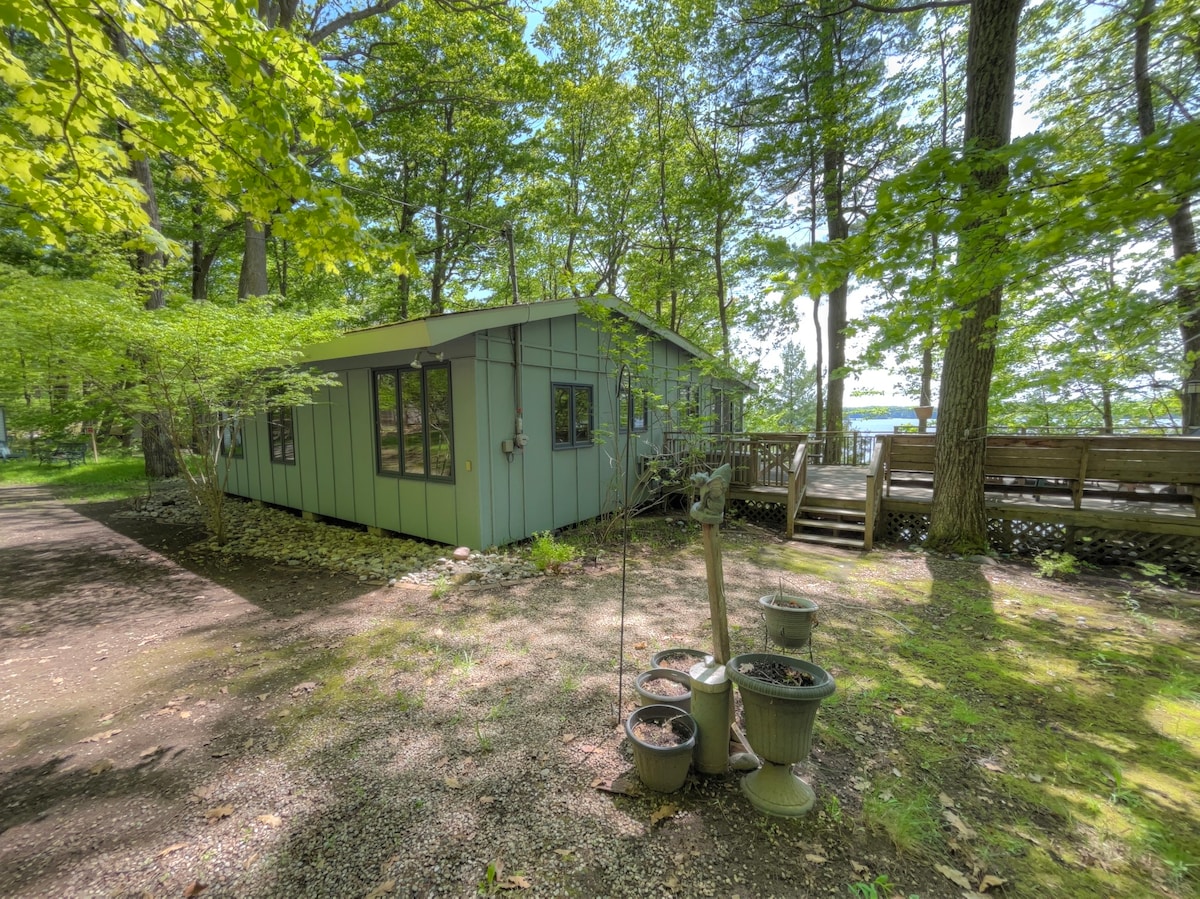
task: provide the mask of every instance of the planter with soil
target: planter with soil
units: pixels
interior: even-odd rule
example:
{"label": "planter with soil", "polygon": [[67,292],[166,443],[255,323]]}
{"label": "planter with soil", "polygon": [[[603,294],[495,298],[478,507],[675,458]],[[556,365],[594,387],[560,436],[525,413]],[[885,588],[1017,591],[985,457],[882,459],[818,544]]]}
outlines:
{"label": "planter with soil", "polygon": [[780,593],[760,597],[759,601],[770,642],[782,647],[792,649],[802,648],[810,643],[812,629],[817,623],[818,604],[814,601],[800,596]]}
{"label": "planter with soil", "polygon": [[670,668],[687,673],[698,663],[711,661],[712,655],[702,650],[687,648],[670,648],[655,653],[651,659],[651,668]]}
{"label": "planter with soil", "polygon": [[633,750],[635,764],[638,775],[644,785],[651,790],[667,793],[680,789],[686,780],[696,741],[696,722],[689,714],[671,706],[649,705],[634,710],[625,721],[625,730]]}
{"label": "planter with soil", "polygon": [[640,705],[668,705],[690,713],[692,696],[689,673],[671,668],[655,668],[639,675],[634,682]]}
{"label": "planter with soil", "polygon": [[815,802],[814,792],[790,770],[792,765],[808,757],[816,718],[821,701],[836,691],[833,677],[819,666],[790,657],[769,653],[748,653],[733,658],[727,667],[728,674],[737,686],[743,701],[746,735],[753,749],[765,762],[762,768],[743,779],[741,788],[755,807],[768,814],[798,816],[807,813]]}

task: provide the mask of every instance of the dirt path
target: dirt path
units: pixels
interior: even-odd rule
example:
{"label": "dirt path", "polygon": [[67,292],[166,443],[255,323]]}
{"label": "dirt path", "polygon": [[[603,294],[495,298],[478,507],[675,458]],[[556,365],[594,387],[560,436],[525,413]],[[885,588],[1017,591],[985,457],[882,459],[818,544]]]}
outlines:
{"label": "dirt path", "polygon": [[243,706],[216,682],[228,666],[215,655],[195,652],[197,638],[227,645],[305,626],[311,607],[335,610],[350,602],[372,603],[350,582],[254,565],[184,567],[177,559],[200,535],[187,527],[112,517],[116,504],[67,507],[42,490],[19,488],[0,491],[0,815],[0,895],[108,895],[107,879],[144,865],[148,849],[163,849],[163,835],[184,830],[197,814],[195,790],[223,767],[207,748],[224,738]]}

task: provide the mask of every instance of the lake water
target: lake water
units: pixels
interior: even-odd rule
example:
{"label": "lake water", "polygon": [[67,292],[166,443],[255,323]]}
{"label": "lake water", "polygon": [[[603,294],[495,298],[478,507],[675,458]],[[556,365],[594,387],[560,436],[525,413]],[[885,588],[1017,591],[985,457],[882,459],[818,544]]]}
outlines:
{"label": "lake water", "polygon": [[915,418],[884,418],[882,419],[846,419],[845,422],[849,429],[865,433],[892,433],[897,426],[909,426],[915,429],[918,423]]}

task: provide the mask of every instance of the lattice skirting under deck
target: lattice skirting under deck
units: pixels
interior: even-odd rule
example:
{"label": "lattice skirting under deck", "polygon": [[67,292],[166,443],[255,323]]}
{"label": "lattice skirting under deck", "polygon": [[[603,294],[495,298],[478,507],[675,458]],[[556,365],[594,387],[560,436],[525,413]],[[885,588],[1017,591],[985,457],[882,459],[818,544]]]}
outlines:
{"label": "lattice skirting under deck", "polygon": [[786,513],[784,504],[750,500],[732,499],[727,502],[728,512],[732,517],[741,519],[765,527],[783,531],[786,527]]}
{"label": "lattice skirting under deck", "polygon": [[[999,552],[1029,557],[1048,551],[1068,552],[1083,561],[1097,566],[1130,565],[1139,562],[1161,565],[1170,571],[1188,574],[1200,574],[1200,539],[1189,535],[1158,534],[1009,519],[988,519],[989,542]],[[880,543],[909,546],[923,543],[928,533],[929,516],[915,513],[884,511]]]}

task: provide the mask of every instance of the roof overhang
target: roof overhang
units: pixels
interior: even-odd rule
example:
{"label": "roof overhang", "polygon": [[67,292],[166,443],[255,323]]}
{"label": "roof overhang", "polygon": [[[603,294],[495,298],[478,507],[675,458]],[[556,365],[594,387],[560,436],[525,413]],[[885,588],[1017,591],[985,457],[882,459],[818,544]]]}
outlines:
{"label": "roof overhang", "polygon": [[575,314],[586,314],[588,304],[600,305],[619,314],[697,357],[711,358],[708,353],[674,332],[660,326],[627,304],[610,297],[599,297],[586,300],[568,299],[493,307],[436,315],[414,320],[350,331],[330,341],[305,347],[303,361],[316,362],[388,352],[431,348],[480,331],[523,324]]}

